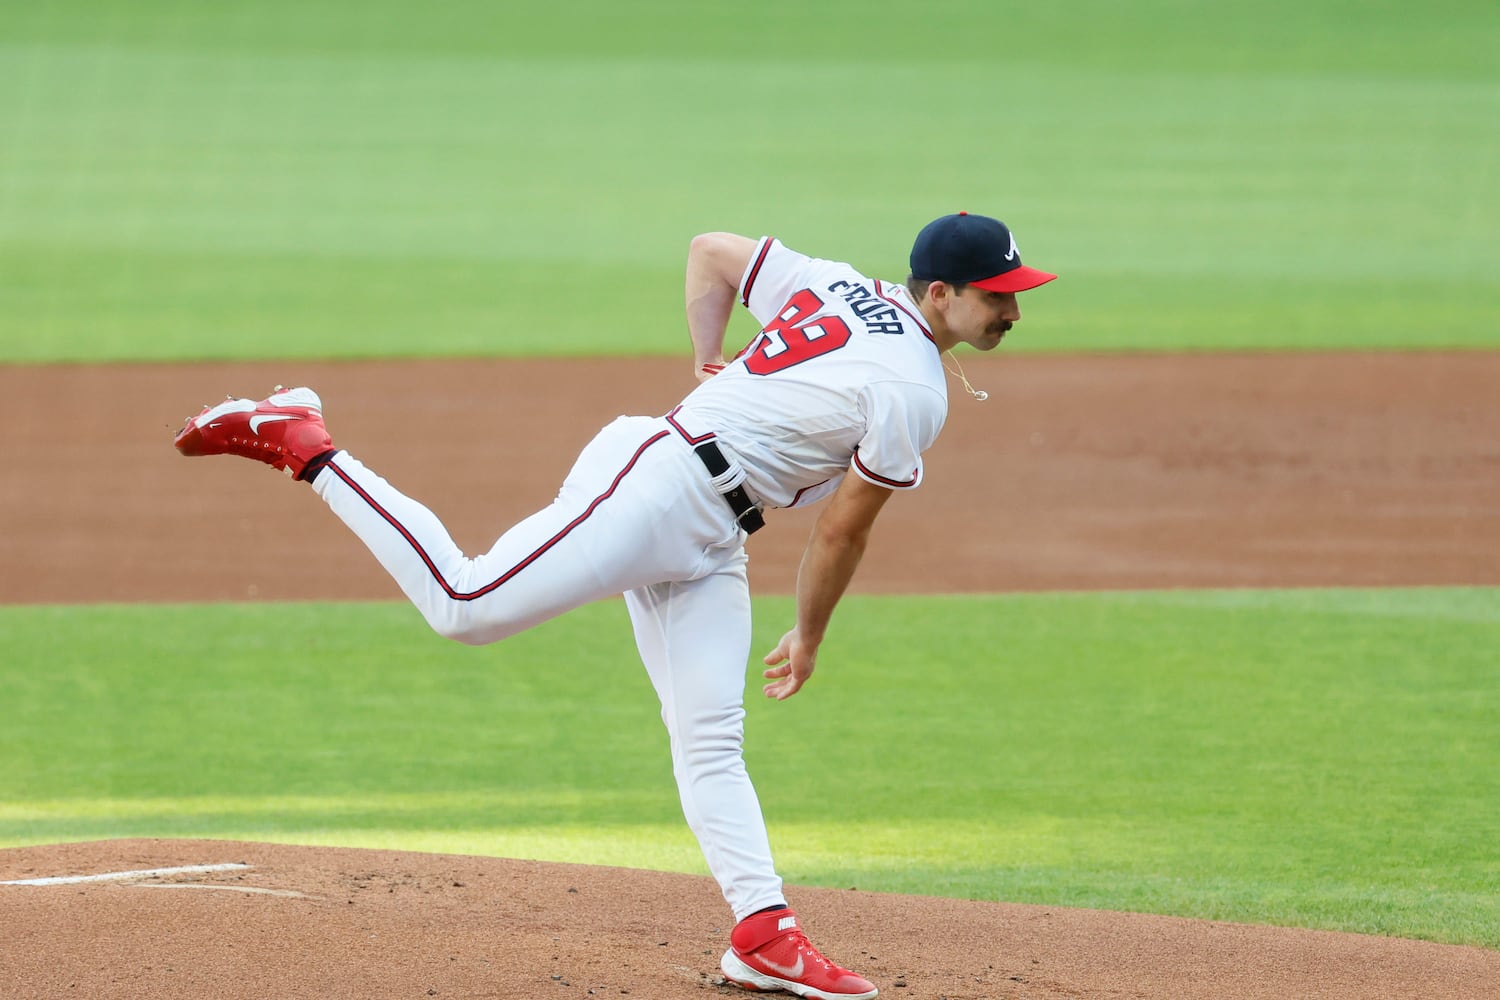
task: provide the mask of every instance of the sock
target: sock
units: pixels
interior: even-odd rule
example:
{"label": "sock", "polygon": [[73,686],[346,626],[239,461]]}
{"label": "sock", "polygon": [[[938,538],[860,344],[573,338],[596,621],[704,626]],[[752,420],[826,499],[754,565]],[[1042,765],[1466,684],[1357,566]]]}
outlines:
{"label": "sock", "polygon": [[336,454],[338,449],[330,449],[309,460],[302,472],[297,478],[301,481],[311,483]]}

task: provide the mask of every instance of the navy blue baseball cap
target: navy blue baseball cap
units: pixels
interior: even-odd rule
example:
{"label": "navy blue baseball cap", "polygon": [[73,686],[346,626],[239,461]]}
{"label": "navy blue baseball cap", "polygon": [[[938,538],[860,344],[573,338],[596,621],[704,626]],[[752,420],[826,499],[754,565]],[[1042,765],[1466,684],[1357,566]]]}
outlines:
{"label": "navy blue baseball cap", "polygon": [[924,280],[971,284],[993,292],[1018,292],[1032,289],[1055,279],[1056,275],[1023,265],[1012,233],[1004,223],[989,217],[961,212],[936,219],[921,230],[912,247],[910,265],[913,277]]}

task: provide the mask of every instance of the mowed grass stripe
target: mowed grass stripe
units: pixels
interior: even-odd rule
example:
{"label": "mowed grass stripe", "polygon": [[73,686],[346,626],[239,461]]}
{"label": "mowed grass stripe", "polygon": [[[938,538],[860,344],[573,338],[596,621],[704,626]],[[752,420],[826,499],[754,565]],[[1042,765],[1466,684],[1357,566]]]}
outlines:
{"label": "mowed grass stripe", "polygon": [[[966,13],[967,39],[994,27],[1018,46],[1007,60],[961,46],[950,63],[907,45],[872,8],[811,40],[793,30],[805,16],[773,4],[730,31],[706,31],[711,14],[653,6],[631,27],[600,4],[569,7],[571,30],[444,37],[439,16],[386,4],[342,20],[333,4],[225,15],[145,2],[128,17],[105,3],[68,13],[28,11],[0,50],[0,132],[8,136],[0,180],[0,358],[18,361],[149,358],[679,352],[681,263],[689,236],[709,227],[765,233],[899,281],[912,233],[932,216],[959,208],[994,211],[1015,224],[1026,256],[1067,279],[1029,299],[1023,350],[1497,346],[1500,205],[1490,181],[1500,163],[1500,89],[1459,26],[1485,17],[1459,9],[1440,33],[1425,10],[1363,8],[1355,23],[1289,3],[1203,17],[1180,4],[1093,13],[1114,35],[1076,30],[1083,17]],[[1004,93],[1003,113],[953,100],[954,93]],[[913,132],[918,121],[926,134],[954,136],[940,156]],[[778,33],[786,44],[749,47],[745,38]],[[556,11],[520,15],[545,28]]]}

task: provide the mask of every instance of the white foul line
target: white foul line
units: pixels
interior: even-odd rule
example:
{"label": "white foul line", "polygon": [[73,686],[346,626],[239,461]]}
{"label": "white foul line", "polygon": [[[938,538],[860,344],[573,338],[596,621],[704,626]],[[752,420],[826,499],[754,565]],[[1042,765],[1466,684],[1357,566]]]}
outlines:
{"label": "white foul line", "polygon": [[0,881],[0,885],[16,885],[39,886],[88,883],[92,882],[119,881],[168,875],[224,871],[249,868],[253,866],[242,863],[220,863],[222,864],[196,865],[117,872],[77,876],[64,876],[8,881]]}

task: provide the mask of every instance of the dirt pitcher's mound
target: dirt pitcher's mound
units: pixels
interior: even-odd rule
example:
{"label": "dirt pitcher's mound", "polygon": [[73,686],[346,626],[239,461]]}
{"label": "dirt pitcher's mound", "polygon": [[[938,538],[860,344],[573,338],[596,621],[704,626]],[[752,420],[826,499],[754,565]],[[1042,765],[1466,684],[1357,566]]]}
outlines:
{"label": "dirt pitcher's mound", "polygon": [[[0,850],[0,882],[44,881],[0,886],[0,979],[6,997],[181,1000],[213,998],[534,998],[637,997],[661,1000],[747,995],[721,982],[717,965],[731,922],[715,884],[708,877],[499,859],[211,841],[128,840]],[[861,971],[892,998],[1245,998],[1482,998],[1500,991],[1500,953],[1449,945],[1138,915],[828,889],[794,888],[790,896],[815,940],[830,956]],[[214,866],[216,870],[158,872],[182,866]]]}

